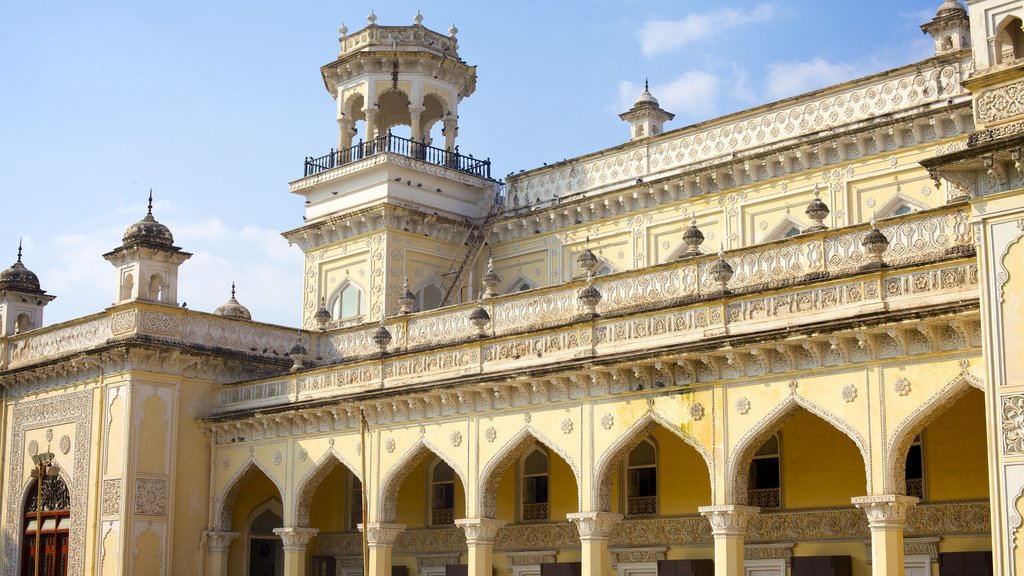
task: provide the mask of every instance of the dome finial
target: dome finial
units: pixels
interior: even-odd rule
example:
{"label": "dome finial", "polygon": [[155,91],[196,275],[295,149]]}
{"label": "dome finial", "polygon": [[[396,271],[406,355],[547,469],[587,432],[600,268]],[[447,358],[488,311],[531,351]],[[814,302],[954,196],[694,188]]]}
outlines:
{"label": "dome finial", "polygon": [[22,260],[22,240],[20,237],[19,240],[17,255],[17,262],[21,262]]}
{"label": "dome finial", "polygon": [[231,298],[235,298],[236,292],[235,286],[235,282],[233,280],[231,287]]}
{"label": "dome finial", "polygon": [[149,189],[148,204],[148,209],[147,213],[152,216],[153,199],[152,188]]}
{"label": "dome finial", "polygon": [[417,9],[416,15],[415,15],[413,20],[415,25],[422,25],[423,17],[419,9]]}
{"label": "dome finial", "polygon": [[649,91],[649,79],[645,77],[645,91]]}

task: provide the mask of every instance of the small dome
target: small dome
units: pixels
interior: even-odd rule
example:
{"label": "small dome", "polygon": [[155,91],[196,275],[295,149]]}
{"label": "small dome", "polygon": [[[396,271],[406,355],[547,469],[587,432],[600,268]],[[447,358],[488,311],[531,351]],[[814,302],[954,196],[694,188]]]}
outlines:
{"label": "small dome", "polygon": [[156,221],[152,213],[152,192],[150,192],[147,215],[140,221],[130,226],[125,232],[123,236],[123,243],[125,246],[142,243],[143,244],[163,246],[169,247],[173,245],[173,236],[168,227]]}
{"label": "small dome", "polygon": [[649,90],[649,84],[645,79],[645,88],[643,92],[637,99],[634,104],[634,107],[642,106],[647,105],[652,105],[656,107],[660,105],[657,99],[653,96]]}
{"label": "small dome", "polygon": [[251,320],[251,315],[248,309],[237,301],[235,295],[235,286],[232,282],[231,298],[225,304],[217,308],[214,312],[215,315],[246,320]]}
{"label": "small dome", "polygon": [[22,251],[21,245],[19,244],[17,261],[8,268],[0,272],[0,290],[8,290],[26,292],[41,293],[40,283],[36,274],[26,268],[21,261]]}
{"label": "small dome", "polygon": [[966,10],[958,0],[945,0],[936,13],[936,17],[939,17],[953,15],[959,13],[966,15]]}
{"label": "small dome", "polygon": [[479,306],[471,312],[470,317],[471,321],[481,320],[486,322],[490,320],[489,314],[483,306]]}

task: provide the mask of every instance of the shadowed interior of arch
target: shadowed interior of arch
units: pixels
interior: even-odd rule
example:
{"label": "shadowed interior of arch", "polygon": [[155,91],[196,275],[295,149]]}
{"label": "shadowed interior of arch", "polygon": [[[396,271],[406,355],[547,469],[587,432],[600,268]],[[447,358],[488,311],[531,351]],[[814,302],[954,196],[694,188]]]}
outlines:
{"label": "shadowed interior of arch", "polygon": [[[277,550],[279,541],[272,531],[273,526],[268,528],[269,516],[261,516],[262,508],[267,508],[266,502],[283,502],[282,496],[275,483],[257,466],[251,461],[224,494],[222,506],[224,521],[230,520],[230,525],[220,525],[221,530],[238,532],[242,535],[232,543],[229,552],[229,564],[235,566],[251,566],[253,561],[273,569],[280,560]],[[254,535],[248,534],[255,517],[263,533]],[[253,516],[259,507],[260,512]]]}
{"label": "shadowed interior of arch", "polygon": [[481,478],[481,514],[495,517],[508,523],[560,521],[565,519],[566,514],[578,511],[578,484],[572,467],[560,454],[532,435],[527,435],[516,442],[514,446],[503,451],[500,460],[489,463],[486,476]]}

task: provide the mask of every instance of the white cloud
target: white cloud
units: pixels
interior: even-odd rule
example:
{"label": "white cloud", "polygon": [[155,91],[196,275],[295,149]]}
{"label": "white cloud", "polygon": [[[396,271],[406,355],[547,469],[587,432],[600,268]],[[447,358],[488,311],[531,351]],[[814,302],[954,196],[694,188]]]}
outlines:
{"label": "white cloud", "polygon": [[688,43],[698,41],[725,30],[747,24],[765,21],[773,17],[776,11],[775,4],[760,4],[749,11],[734,9],[720,9],[709,12],[690,14],[680,20],[653,20],[645,22],[638,32],[642,52],[648,57],[677,49]]}
{"label": "white cloud", "polygon": [[[664,110],[675,114],[685,120],[703,119],[717,112],[721,81],[718,76],[702,71],[690,70],[666,84],[651,85],[650,90]],[[642,87],[630,81],[621,81],[618,85],[618,107],[620,111],[630,109],[642,91]]]}
{"label": "white cloud", "polygon": [[766,81],[766,91],[769,98],[774,100],[788,97],[853,79],[865,73],[865,66],[846,63],[831,63],[819,57],[808,61],[775,63],[768,66],[768,73]]}

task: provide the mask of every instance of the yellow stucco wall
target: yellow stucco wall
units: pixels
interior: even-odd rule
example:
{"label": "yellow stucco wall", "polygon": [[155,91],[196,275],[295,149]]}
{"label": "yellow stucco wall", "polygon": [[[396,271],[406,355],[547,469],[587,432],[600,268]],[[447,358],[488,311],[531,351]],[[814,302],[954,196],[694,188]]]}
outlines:
{"label": "yellow stucco wall", "polygon": [[851,498],[865,495],[865,481],[864,462],[855,444],[847,437],[826,422],[804,410],[798,410],[780,431],[782,490],[783,506],[794,509],[833,506],[849,506]]}
{"label": "yellow stucco wall", "polygon": [[984,423],[984,394],[977,390],[971,390],[925,428],[922,438],[925,463],[926,497],[929,501],[972,499],[983,499],[988,497],[988,482],[986,448],[986,433]]}

